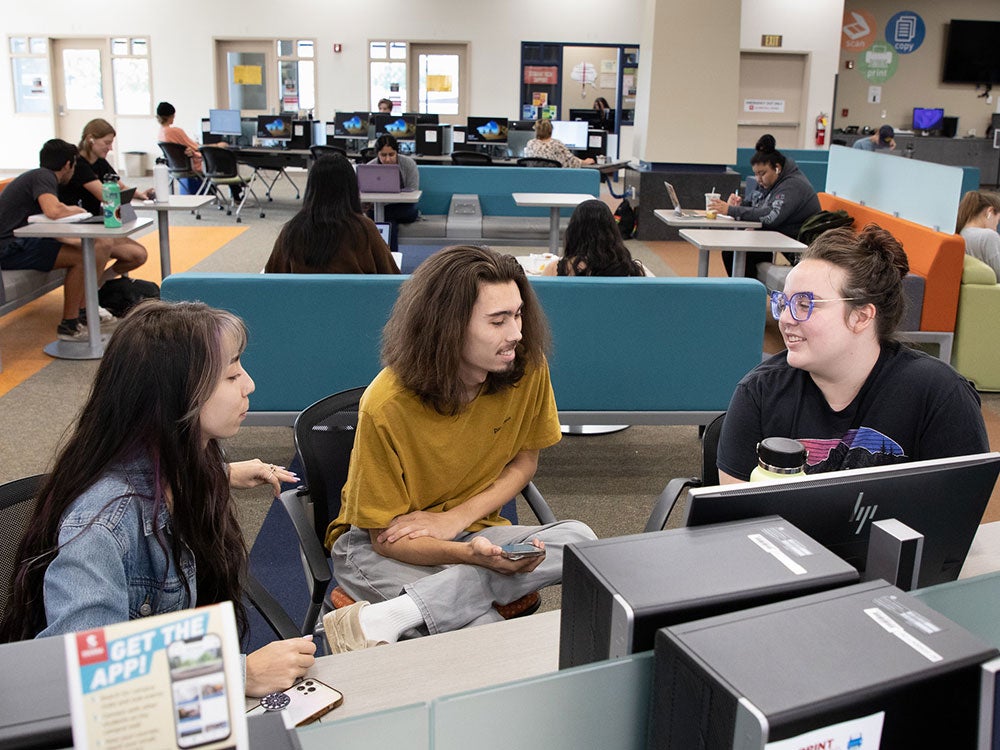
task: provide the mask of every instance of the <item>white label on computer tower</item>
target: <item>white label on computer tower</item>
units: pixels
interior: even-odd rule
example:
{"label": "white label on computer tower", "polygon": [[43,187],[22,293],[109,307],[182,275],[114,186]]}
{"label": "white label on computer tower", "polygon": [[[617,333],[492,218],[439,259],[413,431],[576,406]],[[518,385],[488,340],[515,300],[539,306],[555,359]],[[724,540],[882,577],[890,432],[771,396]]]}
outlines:
{"label": "white label on computer tower", "polygon": [[797,557],[802,557],[811,556],[813,553],[802,541],[789,534],[784,526],[774,526],[761,529],[762,533],[769,537],[777,544],[787,552]]}
{"label": "white label on computer tower", "polygon": [[866,614],[888,632],[932,662],[940,662],[943,657],[907,631],[889,615],[877,607],[863,610]]}
{"label": "white label on computer tower", "polygon": [[887,595],[875,599],[874,602],[885,610],[898,616],[916,630],[929,634],[940,632],[941,628],[920,613],[909,608],[894,595]]}
{"label": "white label on computer tower", "polygon": [[801,750],[805,749],[826,750],[879,750],[885,715],[884,711],[810,731],[788,739],[769,742],[765,745],[765,750]]}
{"label": "white label on computer tower", "polygon": [[747,537],[759,547],[779,561],[790,571],[796,575],[803,575],[807,573],[806,569],[796,562],[761,534],[751,534]]}

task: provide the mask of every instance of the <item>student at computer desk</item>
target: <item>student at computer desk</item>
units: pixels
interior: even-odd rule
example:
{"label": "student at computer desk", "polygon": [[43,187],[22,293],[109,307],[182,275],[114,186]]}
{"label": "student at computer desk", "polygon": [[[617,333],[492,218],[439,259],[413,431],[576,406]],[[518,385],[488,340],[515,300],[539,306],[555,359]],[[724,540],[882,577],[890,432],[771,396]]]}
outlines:
{"label": "student at computer desk", "polygon": [[528,141],[524,150],[524,157],[544,158],[559,161],[566,168],[577,168],[582,165],[594,163],[594,159],[589,157],[582,160],[576,156],[559,140],[552,137],[553,128],[550,119],[541,119],[536,122],[534,128],[536,137]]}
{"label": "student at computer desk", "polygon": [[756,463],[756,444],[767,436],[799,439],[808,449],[806,473],[813,473],[979,453],[989,450],[979,397],[972,385],[949,365],[922,352],[901,345],[893,336],[903,313],[902,277],[909,271],[906,256],[899,242],[889,232],[870,224],[857,235],[849,228],[830,229],[814,242],[787,276],[783,292],[770,292],[770,304],[787,349],[761,363],[739,382],[727,411],[718,448],[717,462],[722,482],[747,481]]}
{"label": "student at computer desk", "polygon": [[[60,635],[223,601],[232,601],[241,633],[248,629],[241,582],[247,566],[247,547],[238,523],[231,490],[270,484],[277,496],[281,482],[299,481],[293,472],[258,460],[227,462],[220,441],[236,434],[247,412],[254,383],[239,361],[248,336],[241,319],[203,304],[149,301],[136,306],[112,334],[80,417],[42,486],[31,523],[20,544],[6,609],[0,622],[0,642]],[[246,656],[246,695],[259,696],[288,687],[313,664],[315,647],[309,636],[273,642]]]}
{"label": "student at computer desk", "polygon": [[264,269],[266,273],[400,273],[399,269],[373,221],[362,213],[357,177],[354,168],[342,155],[328,155],[317,159],[309,172],[302,208],[282,227]]}
{"label": "student at computer desk", "polygon": [[[185,146],[185,153],[191,160],[191,165],[194,171],[200,173],[204,172],[203,158],[200,153],[201,145],[191,139],[183,129],[173,125],[176,115],[176,109],[170,102],[159,102],[156,111],[156,118],[161,126],[158,136],[158,141],[179,144]],[[201,187],[202,179],[193,177],[178,179],[182,189],[181,193],[196,194]],[[242,186],[233,184],[229,186],[234,204],[242,201]],[[212,144],[204,144],[228,149],[228,143],[223,140]]]}

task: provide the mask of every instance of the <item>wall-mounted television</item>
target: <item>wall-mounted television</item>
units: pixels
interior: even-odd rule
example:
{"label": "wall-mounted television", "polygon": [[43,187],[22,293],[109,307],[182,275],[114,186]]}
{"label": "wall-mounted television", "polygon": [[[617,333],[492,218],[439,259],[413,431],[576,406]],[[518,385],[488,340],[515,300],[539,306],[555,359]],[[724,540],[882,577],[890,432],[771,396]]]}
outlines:
{"label": "wall-mounted television", "polygon": [[257,118],[257,137],[261,139],[284,140],[290,140],[292,137],[292,131],[293,115],[259,115]]}
{"label": "wall-mounted television", "polygon": [[918,108],[913,109],[913,130],[916,132],[933,132],[938,133],[942,131],[944,120],[944,108]]}
{"label": "wall-mounted television", "polygon": [[970,83],[975,84],[1000,83],[1000,21],[957,20],[953,19],[948,25],[942,79],[946,83]]}
{"label": "wall-mounted television", "polygon": [[466,139],[468,143],[502,144],[507,142],[509,122],[508,118],[498,117],[475,117],[469,116],[467,120]]}

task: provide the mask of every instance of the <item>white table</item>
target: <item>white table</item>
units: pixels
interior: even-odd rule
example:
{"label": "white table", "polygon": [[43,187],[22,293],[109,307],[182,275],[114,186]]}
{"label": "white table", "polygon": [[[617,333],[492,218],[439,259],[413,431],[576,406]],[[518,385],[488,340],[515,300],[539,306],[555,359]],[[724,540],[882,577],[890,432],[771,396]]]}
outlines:
{"label": "white table", "polygon": [[805,250],[808,246],[776,231],[745,231],[741,232],[711,229],[684,229],[679,232],[681,237],[695,246],[699,251],[698,275],[704,277],[708,276],[709,256],[710,251],[734,251],[733,268],[733,277],[742,277],[745,271],[746,253],[750,251],[796,253]]}
{"label": "white table", "polygon": [[159,247],[160,253],[161,279],[165,278],[171,274],[171,268],[169,230],[169,220],[168,216],[170,211],[188,210],[194,211],[212,202],[215,198],[211,195],[175,195],[171,194],[166,201],[132,201],[131,206],[138,211],[153,211],[157,212]]}
{"label": "white table", "polygon": [[372,203],[374,207],[374,218],[375,222],[385,222],[385,205],[397,203],[418,203],[423,192],[420,190],[403,191],[394,193],[386,193],[364,192],[360,193],[360,198],[362,202]]}
{"label": "white table", "polygon": [[16,237],[52,238],[72,238],[81,240],[83,260],[85,291],[85,304],[88,323],[88,338],[86,342],[57,340],[45,346],[44,351],[51,356],[63,359],[99,359],[103,354],[104,339],[101,334],[99,325],[97,272],[95,265],[95,240],[125,237],[147,228],[152,224],[152,219],[137,219],[118,228],[107,228],[100,224],[89,224],[48,222],[29,224],[13,231]]}
{"label": "white table", "polygon": [[545,207],[550,209],[549,251],[554,254],[559,255],[559,221],[561,208],[574,208],[584,201],[594,199],[594,195],[574,193],[513,193],[512,196],[517,206],[524,207]]}
{"label": "white table", "polygon": [[756,229],[762,226],[761,222],[753,221],[738,220],[721,215],[714,219],[709,219],[704,216],[704,211],[698,211],[696,216],[689,216],[677,215],[673,209],[655,209],[653,213],[655,217],[672,227],[719,229]]}

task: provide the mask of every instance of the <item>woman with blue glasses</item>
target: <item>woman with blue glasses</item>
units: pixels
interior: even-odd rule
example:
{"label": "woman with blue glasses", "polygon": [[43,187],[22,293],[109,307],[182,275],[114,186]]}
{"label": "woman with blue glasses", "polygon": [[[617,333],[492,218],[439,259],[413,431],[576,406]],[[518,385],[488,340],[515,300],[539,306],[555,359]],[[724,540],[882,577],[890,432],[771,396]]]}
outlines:
{"label": "woman with blue glasses", "polygon": [[978,395],[970,383],[946,363],[896,342],[894,335],[903,313],[902,279],[910,269],[903,248],[890,233],[872,224],[858,234],[847,228],[831,230],[818,237],[788,275],[783,292],[771,292],[769,304],[787,348],[759,365],[741,380],[731,400],[720,439],[717,462],[722,481],[747,481],[756,463],[756,444],[765,437],[789,437],[803,442],[808,452],[806,472],[812,473],[984,452],[989,448]]}

